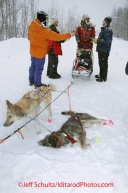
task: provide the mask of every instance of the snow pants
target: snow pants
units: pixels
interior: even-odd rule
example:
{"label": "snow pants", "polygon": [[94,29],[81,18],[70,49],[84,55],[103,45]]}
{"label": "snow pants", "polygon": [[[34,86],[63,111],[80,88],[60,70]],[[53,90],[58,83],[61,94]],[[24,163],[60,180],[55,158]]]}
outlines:
{"label": "snow pants", "polygon": [[56,77],[58,73],[57,74],[58,60],[58,55],[56,55],[53,53],[49,53],[48,56],[48,63],[47,72],[47,76],[49,76],[49,78],[56,78]]}
{"label": "snow pants", "polygon": [[36,58],[31,56],[31,65],[29,69],[29,81],[31,81],[35,83],[33,84],[40,85],[41,83],[41,77],[43,69],[44,69],[45,57],[41,59]]}
{"label": "snow pants", "polygon": [[100,74],[100,78],[104,80],[108,79],[107,78],[108,68],[108,61],[109,53],[98,52],[98,56],[99,62],[100,73],[98,74]]}

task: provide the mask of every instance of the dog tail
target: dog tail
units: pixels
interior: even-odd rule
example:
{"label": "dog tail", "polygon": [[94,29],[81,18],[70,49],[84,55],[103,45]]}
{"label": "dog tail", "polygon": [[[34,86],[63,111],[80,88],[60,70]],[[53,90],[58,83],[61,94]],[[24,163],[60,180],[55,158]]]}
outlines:
{"label": "dog tail", "polygon": [[74,114],[75,116],[76,112],[74,111],[69,112],[71,111],[65,111],[60,113],[64,115],[69,115]]}
{"label": "dog tail", "polygon": [[52,84],[48,84],[48,88],[49,87],[53,90],[51,91],[56,91],[56,85],[51,83]]}

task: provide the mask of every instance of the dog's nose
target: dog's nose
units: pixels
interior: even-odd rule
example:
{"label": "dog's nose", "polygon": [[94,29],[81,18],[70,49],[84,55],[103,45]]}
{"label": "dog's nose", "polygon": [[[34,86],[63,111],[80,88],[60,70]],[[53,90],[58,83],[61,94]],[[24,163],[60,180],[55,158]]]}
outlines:
{"label": "dog's nose", "polygon": [[5,127],[9,126],[6,122],[2,125],[5,126],[7,126]]}

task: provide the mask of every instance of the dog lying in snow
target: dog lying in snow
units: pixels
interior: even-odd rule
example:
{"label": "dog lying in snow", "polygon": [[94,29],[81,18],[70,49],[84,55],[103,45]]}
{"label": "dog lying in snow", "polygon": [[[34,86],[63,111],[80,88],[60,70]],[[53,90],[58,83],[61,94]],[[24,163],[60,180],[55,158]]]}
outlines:
{"label": "dog lying in snow", "polygon": [[[59,148],[68,144],[71,142],[73,143],[77,141],[73,139],[75,138],[80,142],[82,150],[83,149],[85,149],[87,145],[86,142],[86,133],[83,128],[88,128],[93,127],[94,124],[101,124],[105,122],[106,122],[106,120],[97,118],[85,113],[80,113],[72,112],[72,116],[63,124],[60,130],[56,132],[52,132],[51,134],[46,136],[44,139],[39,141],[39,145],[50,147]],[[65,111],[67,112],[62,112],[63,115],[70,115],[70,111]]]}
{"label": "dog lying in snow", "polygon": [[[39,112],[39,107],[42,102],[44,102],[47,107],[50,120],[52,118],[52,114],[51,107],[49,104],[51,103],[52,97],[51,93],[56,90],[56,86],[53,84],[48,84],[50,85],[46,85],[42,86],[35,90],[27,92],[17,103],[13,104],[6,100],[7,107],[7,111],[6,120],[4,124],[4,126],[9,126],[13,124],[16,120],[20,120],[22,117],[31,116],[35,117]],[[37,121],[36,122],[36,125],[37,133],[40,133],[40,128]],[[38,120],[38,117],[35,119]]]}

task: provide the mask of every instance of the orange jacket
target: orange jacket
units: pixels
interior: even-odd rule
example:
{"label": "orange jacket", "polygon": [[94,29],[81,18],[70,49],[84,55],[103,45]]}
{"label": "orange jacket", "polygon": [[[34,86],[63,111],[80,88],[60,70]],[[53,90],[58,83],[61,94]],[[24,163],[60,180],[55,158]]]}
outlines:
{"label": "orange jacket", "polygon": [[28,38],[30,41],[30,55],[36,58],[44,58],[46,55],[47,54],[48,40],[59,41],[69,39],[71,37],[70,33],[64,34],[59,34],[54,32],[48,28],[45,27],[41,25],[41,22],[37,19],[36,19],[32,21],[28,29]]}

